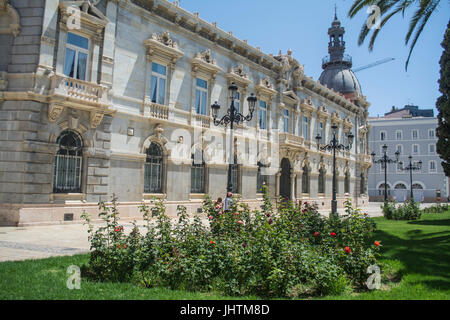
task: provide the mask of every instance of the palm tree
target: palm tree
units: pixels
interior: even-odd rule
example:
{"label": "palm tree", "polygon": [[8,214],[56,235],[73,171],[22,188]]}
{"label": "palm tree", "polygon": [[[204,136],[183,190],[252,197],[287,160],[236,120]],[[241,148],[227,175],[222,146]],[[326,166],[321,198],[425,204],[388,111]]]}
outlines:
{"label": "palm tree", "polygon": [[[363,26],[358,39],[358,45],[362,45],[372,29],[373,31],[369,46],[369,50],[372,51],[376,39],[382,27],[396,14],[400,13],[404,16],[406,9],[415,8],[414,14],[410,22],[408,31],[405,38],[405,45],[410,44],[409,54],[404,68],[407,70],[411,55],[419,37],[429,19],[440,3],[440,0],[355,0],[348,14],[351,19],[359,12],[366,7],[374,5],[380,9],[380,27],[377,29],[368,27],[366,22]],[[410,43],[412,35],[414,37]]]}

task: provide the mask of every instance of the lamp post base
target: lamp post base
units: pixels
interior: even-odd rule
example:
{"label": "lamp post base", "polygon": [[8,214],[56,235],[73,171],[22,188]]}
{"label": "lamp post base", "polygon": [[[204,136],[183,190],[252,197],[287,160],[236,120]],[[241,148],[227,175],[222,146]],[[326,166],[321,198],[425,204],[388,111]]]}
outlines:
{"label": "lamp post base", "polygon": [[337,208],[337,200],[332,200],[331,204],[332,212],[333,215],[338,215]]}

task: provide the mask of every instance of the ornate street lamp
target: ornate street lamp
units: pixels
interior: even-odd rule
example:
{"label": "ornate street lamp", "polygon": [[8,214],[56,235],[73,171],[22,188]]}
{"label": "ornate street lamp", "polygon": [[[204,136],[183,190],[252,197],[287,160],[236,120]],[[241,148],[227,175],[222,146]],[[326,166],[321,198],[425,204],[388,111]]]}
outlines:
{"label": "ornate street lamp", "polygon": [[215,126],[224,125],[226,128],[230,123],[230,155],[229,162],[228,175],[227,192],[231,192],[233,188],[232,181],[232,170],[234,163],[234,123],[238,124],[242,123],[246,120],[248,122],[252,120],[256,105],[257,99],[253,93],[249,96],[247,100],[249,105],[249,109],[250,113],[246,116],[243,115],[236,110],[234,101],[238,90],[238,88],[233,82],[229,87],[229,96],[231,100],[231,104],[227,111],[227,114],[217,121],[218,114],[220,109],[220,106],[217,101],[211,106],[212,110],[212,114]]}
{"label": "ornate street lamp", "polygon": [[337,138],[338,127],[335,123],[331,126],[333,134],[333,137],[330,143],[325,145],[321,145],[320,142],[322,138],[319,134],[316,136],[317,146],[319,150],[324,151],[333,151],[333,178],[332,187],[333,191],[332,200],[332,214],[337,216],[337,205],[336,192],[337,194],[336,185],[337,185],[336,180],[336,150],[341,151],[347,150],[351,150],[352,148],[354,136],[352,133],[348,133],[348,138],[347,145],[340,144]]}
{"label": "ornate street lamp", "polygon": [[405,167],[403,166],[403,162],[399,162],[400,168],[403,171],[409,171],[410,173],[410,195],[411,199],[415,199],[413,198],[412,173],[414,171],[420,171],[422,168],[422,163],[421,159],[417,164],[412,165],[412,157],[411,155],[408,157],[409,161],[409,165]]}
{"label": "ornate street lamp", "polygon": [[400,152],[398,151],[395,152],[396,160],[392,159],[387,156],[387,150],[388,148],[386,144],[382,147],[383,149],[383,157],[377,160],[375,160],[375,156],[376,156],[375,152],[372,152],[371,157],[372,155],[372,160],[374,164],[379,163],[384,165],[385,182],[384,187],[385,187],[384,200],[385,204],[387,201],[387,164],[390,163],[398,163],[399,161]]}

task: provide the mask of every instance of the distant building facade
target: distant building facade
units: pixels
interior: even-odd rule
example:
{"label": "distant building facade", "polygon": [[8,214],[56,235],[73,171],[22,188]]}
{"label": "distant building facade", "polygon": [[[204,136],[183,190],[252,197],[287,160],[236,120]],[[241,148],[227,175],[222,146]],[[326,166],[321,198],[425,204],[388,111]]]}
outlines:
{"label": "distant building facade", "polygon": [[[322,83],[305,75],[303,67],[292,55],[292,51],[275,55],[265,53],[201,18],[180,8],[177,1],[155,0],[107,0],[91,1],[27,0],[0,0],[0,19],[2,26],[0,40],[0,225],[22,225],[79,220],[82,212],[97,213],[97,201],[110,201],[115,194],[124,217],[140,217],[139,205],[155,197],[163,199],[170,215],[174,215],[178,205],[185,205],[191,214],[200,208],[205,193],[216,199],[225,195],[230,143],[235,145],[233,175],[234,193],[241,195],[245,202],[255,207],[261,204],[261,185],[266,182],[272,196],[317,202],[320,208],[329,208],[332,195],[332,153],[318,151],[315,138],[319,132],[328,143],[333,122],[338,125],[341,143],[351,131],[355,136],[354,148],[337,156],[338,198],[340,206],[349,195],[358,204],[367,203],[367,175],[370,164],[367,118],[369,105],[351,71],[351,62],[344,58],[344,31],[336,17],[330,30],[329,58],[324,64],[324,69],[345,66],[345,79],[336,90],[324,75]],[[236,127],[234,141],[230,142],[228,131],[222,126],[214,126],[210,107],[216,100],[221,106],[219,117],[224,116],[231,100],[227,88],[234,82],[239,89],[235,99],[237,108],[244,116],[250,112],[246,97],[254,92],[258,100],[252,121]]]}
{"label": "distant building facade", "polygon": [[[413,179],[412,184],[415,201],[435,202],[438,197],[446,200],[449,194],[448,180],[445,175],[441,164],[441,160],[436,151],[437,136],[436,138],[437,119],[432,117],[413,117],[409,116],[393,118],[389,117],[368,119],[371,127],[369,138],[370,150],[376,153],[376,160],[383,156],[382,145],[388,145],[388,157],[395,159],[394,152],[399,151],[400,155],[399,159],[405,166],[409,165],[408,156],[412,156],[413,164],[421,160],[423,164],[421,171],[413,171]],[[402,171],[398,164],[388,164],[387,178],[388,192],[389,197],[393,197],[397,201],[402,202],[410,197],[411,184],[409,171]],[[385,178],[383,164],[376,164],[369,171],[369,193],[370,201],[384,201],[384,186]]]}

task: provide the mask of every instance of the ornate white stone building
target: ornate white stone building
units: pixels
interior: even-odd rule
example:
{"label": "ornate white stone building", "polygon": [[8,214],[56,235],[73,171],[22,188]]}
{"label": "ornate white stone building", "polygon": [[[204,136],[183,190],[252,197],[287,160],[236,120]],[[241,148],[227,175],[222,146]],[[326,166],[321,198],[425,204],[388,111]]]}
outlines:
{"label": "ornate white stone building", "polygon": [[0,0],[0,225],[26,225],[78,220],[83,210],[96,214],[98,201],[107,201],[117,195],[123,217],[140,217],[138,205],[154,196],[164,199],[170,214],[174,214],[178,205],[186,205],[190,212],[200,209],[203,196],[209,193],[213,198],[224,197],[227,178],[229,142],[227,129],[213,124],[210,106],[217,101],[222,107],[218,115],[223,117],[230,102],[228,87],[233,82],[240,88],[235,101],[240,113],[249,114],[247,98],[253,92],[258,100],[252,121],[236,126],[234,140],[236,164],[233,168],[234,191],[253,207],[261,202],[260,186],[265,182],[274,198],[281,196],[296,200],[314,201],[322,208],[329,208],[332,192],[332,154],[318,150],[315,138],[319,133],[325,143],[331,139],[331,124],[338,124],[341,143],[350,132],[356,135],[352,150],[337,155],[338,201],[341,206],[347,192],[360,206],[367,202],[367,171],[371,164],[368,147],[367,102],[351,69],[351,58],[345,55],[344,31],[336,16],[330,29],[329,57],[323,61],[322,84],[305,75],[303,67],[290,51],[272,56],[222,30],[216,24],[202,20],[198,13],[190,13],[167,0],[100,0],[92,1],[26,0]]}

